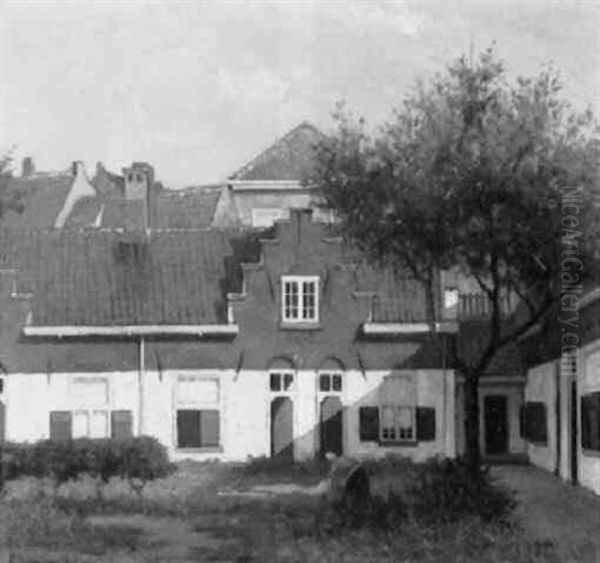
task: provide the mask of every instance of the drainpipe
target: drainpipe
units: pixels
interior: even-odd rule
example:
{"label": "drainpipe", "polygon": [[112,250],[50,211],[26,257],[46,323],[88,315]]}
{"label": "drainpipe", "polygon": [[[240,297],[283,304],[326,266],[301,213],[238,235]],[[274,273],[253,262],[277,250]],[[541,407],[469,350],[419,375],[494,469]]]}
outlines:
{"label": "drainpipe", "polygon": [[443,332],[441,335],[442,347],[442,362],[443,384],[442,418],[442,432],[444,443],[445,456],[448,456],[448,436],[449,426],[447,420],[447,403],[448,399],[447,392],[447,373],[446,336]]}
{"label": "drainpipe", "polygon": [[555,475],[560,476],[561,450],[561,364],[559,359],[555,364],[556,398],[556,423],[555,427],[556,435],[556,456]]}
{"label": "drainpipe", "polygon": [[145,364],[145,342],[144,337],[140,337],[138,344],[138,435],[143,435],[144,431],[144,425],[143,421],[144,417],[144,386]]}

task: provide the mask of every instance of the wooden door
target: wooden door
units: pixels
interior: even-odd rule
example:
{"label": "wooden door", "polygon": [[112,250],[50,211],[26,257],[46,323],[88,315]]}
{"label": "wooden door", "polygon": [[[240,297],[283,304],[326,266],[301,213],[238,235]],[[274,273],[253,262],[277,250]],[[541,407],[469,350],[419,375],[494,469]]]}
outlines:
{"label": "wooden door", "polygon": [[343,452],[343,435],[342,406],[340,398],[336,396],[327,396],[322,401],[320,407],[320,433],[321,455],[325,455],[328,451],[340,456]]}
{"label": "wooden door", "polygon": [[289,397],[281,396],[273,399],[271,403],[271,457],[284,461],[293,462],[294,457],[293,440],[293,402]]}
{"label": "wooden door", "polygon": [[503,395],[490,395],[485,397],[484,402],[484,413],[485,445],[487,454],[504,454],[508,452],[507,398]]}

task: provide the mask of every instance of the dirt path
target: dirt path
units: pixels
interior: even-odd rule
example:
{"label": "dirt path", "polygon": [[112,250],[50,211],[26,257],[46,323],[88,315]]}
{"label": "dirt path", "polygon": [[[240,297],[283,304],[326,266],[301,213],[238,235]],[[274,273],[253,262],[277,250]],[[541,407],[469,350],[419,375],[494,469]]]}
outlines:
{"label": "dirt path", "polygon": [[520,502],[516,515],[524,527],[533,537],[541,541],[550,540],[554,542],[563,561],[567,563],[573,561],[582,561],[586,563],[600,563],[600,497],[581,487],[576,487],[566,483],[549,473],[530,466],[501,466],[494,468],[493,473],[502,484],[515,491]]}

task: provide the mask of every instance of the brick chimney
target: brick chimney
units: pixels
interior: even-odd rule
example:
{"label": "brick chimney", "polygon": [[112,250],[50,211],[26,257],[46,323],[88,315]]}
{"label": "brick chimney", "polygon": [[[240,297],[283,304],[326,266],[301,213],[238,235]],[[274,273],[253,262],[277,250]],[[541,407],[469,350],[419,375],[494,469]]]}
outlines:
{"label": "brick chimney", "polygon": [[35,172],[35,166],[32,157],[26,157],[22,159],[22,163],[21,178],[27,178],[32,176]]}
{"label": "brick chimney", "polygon": [[133,162],[131,166],[122,169],[124,177],[125,185],[125,198],[128,200],[145,200],[148,196],[151,187],[154,183],[154,168],[147,163],[141,162]]}
{"label": "brick chimney", "polygon": [[154,211],[154,200],[156,196],[157,186],[154,180],[154,169],[150,164],[143,162],[133,162],[130,166],[122,169],[124,177],[125,193],[124,191],[125,199],[130,200],[140,200],[144,202],[144,225],[146,229],[152,226]]}

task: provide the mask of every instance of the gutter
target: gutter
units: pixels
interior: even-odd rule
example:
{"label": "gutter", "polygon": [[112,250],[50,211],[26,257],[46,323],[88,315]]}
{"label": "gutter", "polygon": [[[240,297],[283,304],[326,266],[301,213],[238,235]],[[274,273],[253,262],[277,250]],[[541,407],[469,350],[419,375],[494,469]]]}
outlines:
{"label": "gutter", "polygon": [[[401,334],[422,333],[431,332],[431,325],[425,322],[415,323],[393,323],[371,322],[364,322],[362,329],[364,334],[373,335],[392,335]],[[436,322],[434,326],[435,332],[444,333],[454,333],[458,332],[458,323],[455,321],[445,321],[443,322]]]}
{"label": "gutter", "polygon": [[264,190],[271,191],[296,189],[309,190],[315,189],[313,187],[302,185],[300,181],[294,180],[228,180],[227,183],[228,187],[235,191],[260,191]]}
{"label": "gutter", "polygon": [[28,323],[23,329],[24,336],[44,336],[67,337],[92,336],[145,336],[164,335],[187,336],[219,336],[238,335],[240,326],[234,324],[190,325],[140,325],[118,326],[79,326],[75,325],[57,326],[32,326]]}

